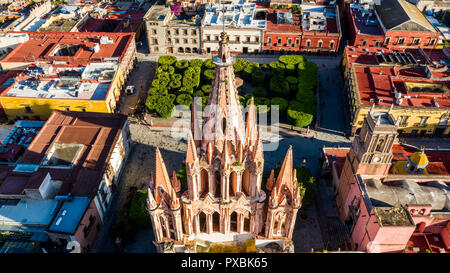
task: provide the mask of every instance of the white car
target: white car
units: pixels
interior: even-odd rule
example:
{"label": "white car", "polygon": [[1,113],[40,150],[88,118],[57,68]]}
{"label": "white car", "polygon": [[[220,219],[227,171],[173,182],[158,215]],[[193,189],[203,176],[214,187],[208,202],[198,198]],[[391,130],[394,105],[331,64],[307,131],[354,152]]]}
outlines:
{"label": "white car", "polygon": [[135,92],[136,91],[135,86],[127,86],[126,90],[125,91],[126,94],[129,95],[133,95]]}

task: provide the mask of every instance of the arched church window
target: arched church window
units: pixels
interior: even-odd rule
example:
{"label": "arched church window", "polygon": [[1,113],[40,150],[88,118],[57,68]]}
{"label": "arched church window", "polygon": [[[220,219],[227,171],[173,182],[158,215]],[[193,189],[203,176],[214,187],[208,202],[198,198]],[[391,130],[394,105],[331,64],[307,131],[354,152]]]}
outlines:
{"label": "arched church window", "polygon": [[376,149],[376,151],[381,152],[382,152],[384,142],[384,138],[381,138],[378,142]]}
{"label": "arched church window", "polygon": [[214,197],[220,197],[220,190],[221,192],[220,185],[221,185],[220,180],[221,178],[220,173],[221,172],[217,171],[215,173],[215,190]]}

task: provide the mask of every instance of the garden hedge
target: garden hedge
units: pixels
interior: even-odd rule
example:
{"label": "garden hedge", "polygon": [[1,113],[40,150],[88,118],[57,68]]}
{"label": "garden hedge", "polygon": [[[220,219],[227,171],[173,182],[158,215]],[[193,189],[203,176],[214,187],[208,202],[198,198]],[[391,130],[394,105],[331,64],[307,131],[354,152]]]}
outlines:
{"label": "garden hedge", "polygon": [[281,76],[277,75],[274,76],[273,75],[270,81],[270,90],[277,95],[279,95],[283,97],[287,97],[289,94],[289,85],[285,78]]}
{"label": "garden hedge", "polygon": [[176,101],[177,103],[181,105],[185,105],[189,107],[191,105],[192,101],[192,96],[188,94],[181,94],[177,96]]}
{"label": "garden hedge", "polygon": [[209,84],[205,84],[207,85],[203,85],[201,88],[202,92],[206,94],[209,93],[210,93],[211,89],[211,85]]}
{"label": "garden hedge", "polygon": [[312,121],[313,119],[313,115],[308,113],[304,112],[305,108],[303,104],[296,102],[289,104],[287,111],[287,114],[288,120],[290,124],[299,127],[305,127],[309,125]]}
{"label": "garden hedge", "polygon": [[277,105],[279,106],[279,110],[280,112],[284,112],[288,106],[289,105],[288,100],[283,98],[277,97],[271,99],[271,105]]}
{"label": "garden hedge", "polygon": [[158,61],[159,65],[170,65],[174,64],[177,60],[178,59],[174,56],[170,56],[166,55],[168,56],[162,56],[158,58]]}
{"label": "garden hedge", "polygon": [[202,67],[204,62],[202,61],[204,60],[198,59],[192,59],[191,61],[190,59],[189,65],[193,67],[200,67],[200,68]]}
{"label": "garden hedge", "polygon": [[204,71],[204,76],[203,74],[205,82],[211,82],[212,79],[214,75],[214,70],[212,69],[208,69]]}
{"label": "garden hedge", "polygon": [[204,66],[209,69],[212,69],[216,67],[216,66],[212,61],[212,59],[208,59],[204,62]]}
{"label": "garden hedge", "polygon": [[189,65],[189,61],[187,60],[180,60],[178,61],[177,61],[175,65],[176,69],[180,71],[181,70],[182,70],[186,69]]}
{"label": "garden hedge", "polygon": [[267,90],[263,87],[255,87],[252,91],[253,95],[256,97],[265,97],[267,94]]}
{"label": "garden hedge", "polygon": [[134,193],[133,197],[130,202],[129,213],[129,217],[133,226],[136,228],[143,228],[149,226],[151,223],[149,214],[147,208],[147,198],[148,194],[147,190],[138,190]]}
{"label": "garden hedge", "polygon": [[264,85],[265,79],[265,74],[263,72],[259,71],[254,71],[256,72],[253,72],[251,77],[253,85],[260,86]]}

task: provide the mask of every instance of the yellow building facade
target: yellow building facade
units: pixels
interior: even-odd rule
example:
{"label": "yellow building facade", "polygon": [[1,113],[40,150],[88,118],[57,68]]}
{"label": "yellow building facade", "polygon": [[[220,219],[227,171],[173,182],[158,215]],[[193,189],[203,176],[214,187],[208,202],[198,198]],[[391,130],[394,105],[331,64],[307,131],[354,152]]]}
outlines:
{"label": "yellow building facade", "polygon": [[117,106],[124,83],[124,77],[120,67],[118,67],[104,99],[100,100],[84,99],[48,98],[28,97],[0,96],[0,102],[6,115],[8,120],[25,119],[34,119],[47,120],[51,114],[53,110],[72,111],[97,112],[104,113],[113,113]]}
{"label": "yellow building facade", "polygon": [[[447,137],[450,133],[450,129],[448,125],[450,109],[446,108],[428,107],[405,107],[394,105],[392,113],[395,119],[399,119],[399,127],[398,131],[400,136],[438,136]],[[371,106],[360,104],[357,108],[352,123],[352,133],[358,133],[363,123],[364,118],[367,116]],[[388,111],[390,107],[386,106],[376,106],[375,109]]]}

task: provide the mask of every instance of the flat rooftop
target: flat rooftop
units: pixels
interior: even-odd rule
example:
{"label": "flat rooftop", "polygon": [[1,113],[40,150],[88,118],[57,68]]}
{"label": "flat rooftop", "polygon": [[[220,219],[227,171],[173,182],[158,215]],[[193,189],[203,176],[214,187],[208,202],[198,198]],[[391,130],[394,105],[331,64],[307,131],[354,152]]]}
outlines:
{"label": "flat rooftop", "polygon": [[145,15],[144,18],[145,20],[154,21],[164,21],[168,15],[170,10],[170,8],[162,5],[155,5],[151,7]]}
{"label": "flat rooftop", "polygon": [[432,206],[432,212],[450,212],[450,204],[448,201],[450,197],[450,184],[448,183],[436,181],[426,182],[417,182],[412,179],[398,180],[382,182],[377,178],[364,179],[365,189],[372,206],[375,207],[392,207],[399,208],[404,205],[426,205],[428,204]]}
{"label": "flat rooftop", "polygon": [[356,4],[351,4],[349,10],[352,22],[355,24],[356,30],[358,33],[358,35],[384,35],[383,30],[375,14],[375,12],[362,5]]}
{"label": "flat rooftop", "polygon": [[129,45],[134,37],[134,33],[112,33],[58,32],[28,32],[30,39],[20,44],[1,61],[0,63],[33,63],[37,61],[43,61],[50,62],[54,61],[67,64],[87,64],[91,62],[107,61],[108,59],[117,58],[120,63]]}
{"label": "flat rooftop", "polygon": [[[50,174],[51,179],[62,183],[56,195],[66,195],[70,193],[74,196],[92,197],[96,194],[117,140],[126,121],[126,116],[119,114],[76,112],[64,112],[55,110],[29,146],[16,166],[8,166],[0,165],[0,194],[14,194],[18,195],[23,194],[25,189],[38,189],[46,176]],[[82,148],[77,152],[68,154],[73,157],[69,165],[58,159],[67,160],[66,154],[58,148],[71,147],[75,145]],[[50,160],[55,164],[46,164]]]}
{"label": "flat rooftop", "polygon": [[111,62],[103,63],[91,63],[86,66],[72,67],[46,65],[45,67],[38,67],[34,66],[29,68],[16,77],[14,82],[10,87],[0,94],[0,96],[17,97],[47,98],[62,99],[104,100],[107,94],[118,68],[118,64]]}
{"label": "flat rooftop", "polygon": [[53,217],[50,212],[57,201],[53,200],[8,200],[2,199],[4,200],[0,200],[0,225],[15,226],[26,226],[28,225],[33,226],[47,226],[51,221]]}
{"label": "flat rooftop", "polygon": [[255,19],[256,11],[256,4],[248,2],[248,0],[234,0],[232,4],[223,4],[225,5],[214,4],[206,7],[202,26],[217,26],[217,27],[225,25],[227,27],[234,26],[238,28],[251,28],[266,29],[266,19]]}

